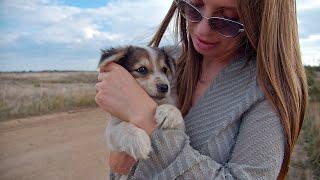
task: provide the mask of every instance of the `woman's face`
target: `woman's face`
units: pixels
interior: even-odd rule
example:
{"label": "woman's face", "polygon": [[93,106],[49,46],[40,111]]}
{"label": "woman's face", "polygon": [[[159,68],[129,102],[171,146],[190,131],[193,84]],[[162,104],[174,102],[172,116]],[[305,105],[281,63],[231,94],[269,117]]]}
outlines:
{"label": "woman's face", "polygon": [[[212,29],[208,24],[208,20],[203,18],[200,22],[188,22],[188,29],[193,42],[193,44],[197,52],[201,53],[204,57],[213,58],[217,58],[222,57],[231,53],[233,54],[239,46],[243,33],[233,38],[229,38],[225,37]],[[239,19],[236,8],[236,0],[191,0],[187,2],[189,2],[197,8],[201,12],[203,16],[210,17],[214,16],[217,17],[222,17],[227,19],[231,19],[235,21],[239,21]]]}

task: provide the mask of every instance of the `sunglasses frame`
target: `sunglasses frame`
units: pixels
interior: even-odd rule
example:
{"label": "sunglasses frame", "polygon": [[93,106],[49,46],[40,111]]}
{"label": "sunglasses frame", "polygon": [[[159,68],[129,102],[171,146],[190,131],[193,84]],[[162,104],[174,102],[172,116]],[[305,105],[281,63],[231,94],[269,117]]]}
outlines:
{"label": "sunglasses frame", "polygon": [[[228,38],[233,38],[237,36],[241,33],[245,31],[244,26],[242,23],[225,18],[212,16],[213,17],[209,17],[203,16],[199,9],[190,3],[184,0],[174,0],[174,1],[176,4],[177,8],[182,16],[187,20],[194,23],[197,23],[203,20],[204,19],[208,20],[209,25],[211,29],[217,32],[221,35]],[[239,29],[237,33],[233,36],[229,35],[226,35],[220,32],[213,27],[212,26],[209,22],[210,22],[210,19],[216,19],[221,20],[232,23],[235,23],[241,26],[242,28]],[[194,21],[190,20],[191,19],[187,17],[180,7],[179,3],[181,3],[181,2],[185,3],[195,10],[200,16],[198,16],[202,18],[198,21]]]}

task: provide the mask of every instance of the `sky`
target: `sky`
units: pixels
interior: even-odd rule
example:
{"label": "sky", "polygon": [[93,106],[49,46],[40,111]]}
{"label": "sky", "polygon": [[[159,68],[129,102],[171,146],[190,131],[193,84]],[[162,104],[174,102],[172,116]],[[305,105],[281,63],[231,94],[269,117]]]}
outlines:
{"label": "sky", "polygon": [[[138,45],[145,45],[153,35],[171,4],[173,0],[56,0],[0,0],[0,71],[30,71],[53,70],[96,70],[100,55],[101,49],[129,44]],[[303,63],[306,65],[320,65],[320,0],[297,0],[299,33]],[[173,40],[168,36],[163,43],[169,43]]]}

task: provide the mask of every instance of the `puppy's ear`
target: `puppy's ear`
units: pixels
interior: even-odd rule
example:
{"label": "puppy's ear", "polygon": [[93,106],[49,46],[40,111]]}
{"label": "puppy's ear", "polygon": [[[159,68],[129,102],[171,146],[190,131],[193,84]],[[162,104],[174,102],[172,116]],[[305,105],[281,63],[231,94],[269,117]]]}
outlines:
{"label": "puppy's ear", "polygon": [[102,50],[101,57],[99,63],[98,68],[100,68],[100,71],[104,72],[103,71],[103,67],[104,67],[111,62],[115,62],[117,63],[126,56],[128,48],[127,47],[124,47],[120,48],[113,48]]}

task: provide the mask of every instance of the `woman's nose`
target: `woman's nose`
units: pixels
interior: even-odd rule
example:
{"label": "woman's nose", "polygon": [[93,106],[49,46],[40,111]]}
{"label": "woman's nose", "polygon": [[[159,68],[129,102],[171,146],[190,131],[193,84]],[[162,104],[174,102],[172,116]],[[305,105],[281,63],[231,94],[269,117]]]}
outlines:
{"label": "woman's nose", "polygon": [[212,31],[207,19],[203,18],[202,19],[201,21],[197,23],[196,28],[197,34],[204,36],[210,34]]}

